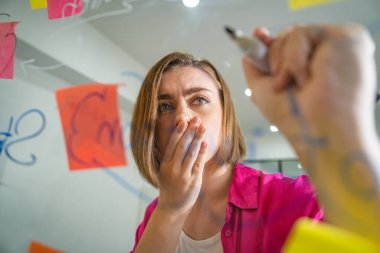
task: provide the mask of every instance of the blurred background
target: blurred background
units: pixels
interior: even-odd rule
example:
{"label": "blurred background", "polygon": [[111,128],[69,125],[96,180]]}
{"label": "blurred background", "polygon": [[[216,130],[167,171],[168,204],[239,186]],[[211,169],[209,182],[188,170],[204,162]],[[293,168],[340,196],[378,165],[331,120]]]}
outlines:
{"label": "blurred background", "polygon": [[[131,115],[139,88],[148,69],[163,56],[173,51],[187,51],[211,61],[220,71],[229,85],[240,124],[245,135],[248,153],[245,161],[249,166],[269,172],[281,172],[293,178],[303,172],[292,149],[278,131],[266,121],[250,101],[250,93],[247,89],[240,61],[242,56],[238,48],[225,34],[224,26],[228,25],[241,30],[250,37],[256,26],[266,26],[274,35],[287,26],[298,24],[355,22],[364,25],[373,36],[376,46],[380,48],[380,0],[305,1],[299,0],[214,0],[185,1],[177,0],[82,0],[82,10],[76,15],[51,19],[46,8],[35,9],[28,0],[0,0],[0,24],[18,21],[15,27],[14,48],[5,49],[5,45],[11,41],[9,33],[0,33],[0,53],[14,49],[14,74],[12,78],[0,78],[0,252],[10,253],[29,252],[32,243],[39,243],[66,252],[126,252],[133,247],[135,230],[142,219],[146,205],[157,196],[157,191],[142,180],[136,168],[130,149],[129,136]],[[56,95],[56,91],[95,83],[116,84],[121,131],[126,163],[119,166],[100,166],[91,169],[71,170]],[[375,109],[377,129],[380,125],[379,105]],[[0,58],[0,69],[6,65],[4,58]],[[380,52],[376,50],[376,61],[380,62]]]}

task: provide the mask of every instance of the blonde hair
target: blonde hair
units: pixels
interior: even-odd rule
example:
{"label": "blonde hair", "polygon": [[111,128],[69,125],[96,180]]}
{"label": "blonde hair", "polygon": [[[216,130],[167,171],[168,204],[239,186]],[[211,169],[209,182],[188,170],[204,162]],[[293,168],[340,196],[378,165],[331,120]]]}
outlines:
{"label": "blonde hair", "polygon": [[198,68],[206,72],[215,80],[218,85],[222,108],[222,130],[220,144],[215,154],[211,159],[218,167],[226,163],[234,164],[245,156],[246,150],[245,142],[240,128],[238,124],[230,93],[226,83],[220,74],[210,62],[204,59],[197,59],[189,53],[175,52],[164,57],[155,64],[148,72],[143,82],[137,98],[132,119],[130,137],[131,147],[135,161],[142,176],[151,184],[155,187],[158,187],[159,183],[158,175],[160,164],[155,146],[155,129],[158,116],[158,94],[163,74],[174,69],[186,66],[190,66]]}

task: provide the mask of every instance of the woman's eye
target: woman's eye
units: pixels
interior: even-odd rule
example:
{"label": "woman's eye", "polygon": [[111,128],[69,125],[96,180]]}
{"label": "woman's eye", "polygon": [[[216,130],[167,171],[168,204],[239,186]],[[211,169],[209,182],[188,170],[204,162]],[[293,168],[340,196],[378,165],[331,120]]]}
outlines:
{"label": "woman's eye", "polygon": [[198,105],[207,103],[208,102],[205,98],[201,97],[197,97],[194,101],[194,103]]}
{"label": "woman's eye", "polygon": [[159,104],[158,107],[158,111],[160,112],[164,112],[170,110],[174,109],[173,108],[173,106],[167,103],[161,103],[163,104]]}

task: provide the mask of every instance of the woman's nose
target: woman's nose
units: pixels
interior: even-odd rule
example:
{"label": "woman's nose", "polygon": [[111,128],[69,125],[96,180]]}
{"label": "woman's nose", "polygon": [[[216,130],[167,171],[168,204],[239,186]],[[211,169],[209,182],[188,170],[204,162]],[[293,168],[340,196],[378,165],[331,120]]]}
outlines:
{"label": "woman's nose", "polygon": [[176,127],[181,120],[186,122],[190,123],[191,119],[195,116],[192,110],[186,106],[178,106],[176,111],[175,120]]}

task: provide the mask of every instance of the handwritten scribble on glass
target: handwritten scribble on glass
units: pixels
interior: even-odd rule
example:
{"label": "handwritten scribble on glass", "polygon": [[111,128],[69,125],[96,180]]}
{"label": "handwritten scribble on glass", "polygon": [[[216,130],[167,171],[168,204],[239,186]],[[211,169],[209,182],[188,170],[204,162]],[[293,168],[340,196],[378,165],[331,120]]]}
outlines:
{"label": "handwritten scribble on glass", "polygon": [[82,13],[82,0],[47,0],[47,4],[48,18],[49,20],[53,19],[57,19],[74,16],[78,15]]}
{"label": "handwritten scribble on glass", "polygon": [[12,136],[11,133],[7,132],[0,132],[0,157],[2,152],[4,146],[5,146],[7,139]]}
{"label": "handwritten scribble on glass", "polygon": [[56,94],[64,135],[70,170],[77,170],[99,168],[103,166],[111,167],[127,165],[121,127],[119,117],[117,97],[117,85],[113,85],[92,84],[90,85],[84,85],[58,90]]}
{"label": "handwritten scribble on glass", "polygon": [[14,71],[14,60],[16,45],[15,28],[18,22],[2,22],[0,25],[0,78],[9,79],[13,79]]}
{"label": "handwritten scribble on glass", "polygon": [[[41,134],[44,130],[46,125],[46,119],[44,114],[40,110],[36,109],[30,109],[22,114],[15,122],[15,127],[14,125],[12,140],[8,142],[5,148],[5,153],[8,158],[15,163],[22,165],[29,166],[34,165],[37,161],[37,157],[34,153],[30,153],[28,158],[22,157],[16,157],[12,152],[13,149],[19,149],[18,145],[24,142],[35,138]],[[25,134],[20,130],[25,123],[24,122],[26,118],[34,119],[40,123],[38,129],[33,129],[32,133]]]}
{"label": "handwritten scribble on glass", "polygon": [[[23,145],[27,142],[40,136],[44,130],[46,126],[46,118],[43,112],[38,109],[29,109],[23,113],[18,117],[11,116],[9,120],[8,127],[6,131],[0,131],[0,158],[3,151],[7,159],[19,165],[27,166],[31,166],[37,164],[37,156],[30,150],[23,149]],[[36,122],[36,126],[32,128],[28,126],[28,120],[30,123],[30,120]]]}

